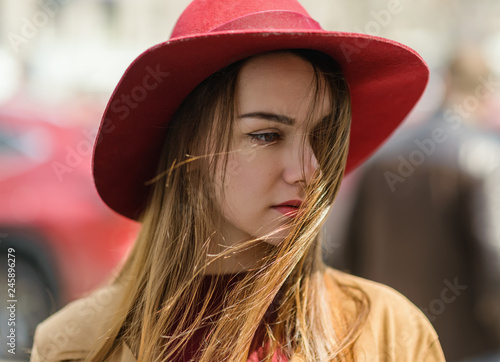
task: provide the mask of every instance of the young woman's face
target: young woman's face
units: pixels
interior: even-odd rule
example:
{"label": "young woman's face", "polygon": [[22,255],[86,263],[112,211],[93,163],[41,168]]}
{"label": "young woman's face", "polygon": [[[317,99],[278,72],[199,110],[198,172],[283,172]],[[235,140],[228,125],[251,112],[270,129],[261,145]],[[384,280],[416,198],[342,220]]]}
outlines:
{"label": "young woman's face", "polygon": [[320,91],[323,100],[315,107],[312,122],[307,123],[315,88],[313,67],[310,63],[291,53],[273,53],[255,57],[246,62],[239,73],[235,97],[237,106],[233,129],[232,144],[227,167],[223,201],[219,206],[224,217],[223,234],[225,238],[224,245],[234,245],[240,241],[261,237],[278,229],[283,228],[266,242],[276,245],[285,238],[287,232],[286,223],[288,218],[293,217],[295,209],[288,207],[275,207],[289,201],[304,202],[305,193],[304,187],[312,178],[319,167],[308,138],[304,149],[303,142],[304,133],[309,134],[314,126],[330,113],[330,105],[326,88]]}

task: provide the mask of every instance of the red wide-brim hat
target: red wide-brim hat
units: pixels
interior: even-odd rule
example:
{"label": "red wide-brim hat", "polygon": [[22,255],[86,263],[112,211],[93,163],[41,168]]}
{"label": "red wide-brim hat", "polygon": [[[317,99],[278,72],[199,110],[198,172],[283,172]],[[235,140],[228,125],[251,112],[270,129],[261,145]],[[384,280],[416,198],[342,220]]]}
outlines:
{"label": "red wide-brim hat", "polygon": [[428,68],[420,56],[410,48],[388,39],[362,34],[328,31],[322,29],[296,0],[194,0],[181,15],[169,40],[151,47],[135,59],[125,72],[110,98],[101,122],[93,153],[93,173],[95,185],[103,201],[117,212],[131,219],[138,219],[145,206],[150,189],[145,183],[154,177],[170,119],[187,95],[206,78],[218,70],[238,60],[257,54],[280,49],[300,48],[313,49],[328,54],[340,64],[350,88],[352,104],[352,124],[346,172],[350,171],[379,147],[403,120],[419,99],[428,81]]}

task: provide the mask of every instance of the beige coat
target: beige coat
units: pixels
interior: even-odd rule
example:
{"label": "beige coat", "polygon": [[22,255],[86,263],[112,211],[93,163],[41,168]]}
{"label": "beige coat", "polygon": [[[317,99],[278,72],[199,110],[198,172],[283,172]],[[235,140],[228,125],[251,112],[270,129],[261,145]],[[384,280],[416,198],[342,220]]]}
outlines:
{"label": "beige coat", "polygon": [[[359,361],[406,361],[410,362],[421,361],[445,361],[438,338],[430,323],[422,313],[402,295],[389,287],[328,268],[325,274],[325,283],[332,298],[339,294],[334,279],[352,285],[356,285],[366,292],[369,297],[371,304],[369,317],[356,344],[356,350]],[[90,296],[72,302],[40,324],[36,329],[31,361],[83,361],[99,336],[103,335],[113,317],[122,292],[119,287],[106,287],[93,292]],[[133,362],[137,361],[130,349],[125,345],[113,362]]]}

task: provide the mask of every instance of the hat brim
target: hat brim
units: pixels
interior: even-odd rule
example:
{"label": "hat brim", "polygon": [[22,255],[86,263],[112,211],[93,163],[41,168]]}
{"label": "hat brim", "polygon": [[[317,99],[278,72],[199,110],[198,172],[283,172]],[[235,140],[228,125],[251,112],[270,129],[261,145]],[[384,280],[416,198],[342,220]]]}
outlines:
{"label": "hat brim", "polygon": [[154,177],[169,120],[186,96],[203,80],[218,70],[238,60],[253,55],[279,49],[304,48],[317,50],[328,54],[340,64],[350,88],[352,104],[352,124],[346,173],[353,169],[376,150],[400,124],[422,95],[428,80],[428,67],[415,51],[399,43],[379,37],[361,34],[317,30],[295,31],[275,31],[243,30],[191,36],[172,40],[152,47],[137,57],[125,72],[110,98],[102,119],[94,148],[92,167],[95,185],[103,201],[115,211],[131,219],[137,219],[145,206],[150,187],[144,183]]}

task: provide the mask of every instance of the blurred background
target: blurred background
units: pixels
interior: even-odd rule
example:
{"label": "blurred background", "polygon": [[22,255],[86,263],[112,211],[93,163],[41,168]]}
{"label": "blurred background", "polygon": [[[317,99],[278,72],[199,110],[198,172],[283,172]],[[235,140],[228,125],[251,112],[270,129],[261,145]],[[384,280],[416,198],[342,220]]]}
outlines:
{"label": "blurred background", "polygon": [[[302,0],[303,7],[327,30],[368,33],[393,39],[419,51],[431,69],[431,80],[424,96],[395,135],[368,163],[346,178],[324,230],[324,257],[328,265],[390,285],[410,298],[435,325],[449,361],[498,361],[500,326],[500,201],[499,180],[500,88],[500,2],[496,0],[352,0]],[[2,342],[0,358],[7,360],[27,360],[35,325],[65,304],[107,280],[126,253],[139,226],[111,211],[100,200],[92,184],[90,161],[94,138],[107,100],[129,63],[149,46],[167,40],[178,16],[190,1],[181,0],[0,0],[0,234],[3,304],[7,299],[8,247],[14,248],[16,261],[16,355],[10,354]],[[7,336],[9,312],[4,306],[0,311],[0,335]]]}

